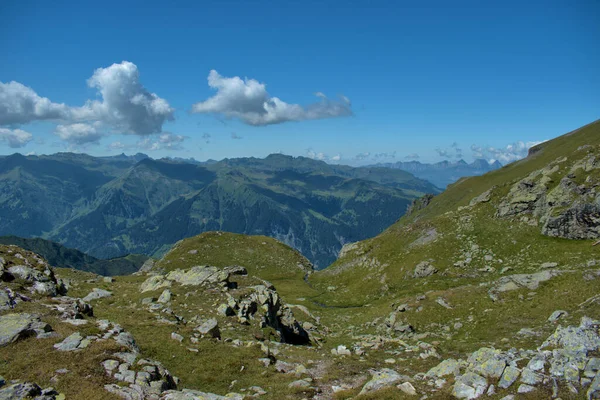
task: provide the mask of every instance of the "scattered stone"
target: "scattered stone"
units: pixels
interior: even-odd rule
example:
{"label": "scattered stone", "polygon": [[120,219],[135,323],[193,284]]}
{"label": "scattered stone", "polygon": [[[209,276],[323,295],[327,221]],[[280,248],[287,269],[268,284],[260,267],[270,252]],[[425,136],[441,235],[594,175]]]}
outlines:
{"label": "scattered stone", "polygon": [[416,390],[413,385],[409,382],[405,382],[397,386],[401,391],[408,395],[413,396],[417,394]]}
{"label": "scattered stone", "polygon": [[430,276],[438,272],[438,271],[431,263],[427,261],[423,261],[416,266],[413,274],[414,278],[422,278]]}
{"label": "scattered stone", "polygon": [[521,394],[531,392],[535,390],[535,388],[536,387],[525,384],[521,384],[518,389],[517,392]]}
{"label": "scattered stone", "polygon": [[87,302],[98,299],[112,296],[112,292],[102,289],[97,288],[93,288],[91,292],[81,300],[85,301],[83,302]]}
{"label": "scattered stone", "polygon": [[81,343],[83,338],[79,332],[75,332],[66,338],[61,342],[54,345],[54,348],[60,351],[72,351],[77,350]]}
{"label": "scattered stone", "polygon": [[[36,315],[23,313],[19,314],[8,314],[0,316],[0,348],[21,339],[51,330],[51,328],[46,324],[41,322],[40,318]],[[37,330],[41,330],[43,332],[37,332]]]}
{"label": "scattered stone", "polygon": [[292,382],[287,386],[290,388],[294,388],[298,389],[298,388],[302,389],[306,389],[310,387],[311,386],[311,382],[310,382],[306,379],[300,379],[302,380],[297,380]]}
{"label": "scattered stone", "polygon": [[488,385],[486,379],[481,376],[471,372],[468,372],[463,375],[457,378],[453,388],[452,395],[457,398],[462,399],[475,399],[482,395],[486,390]]}
{"label": "scattered stone", "polygon": [[371,392],[377,391],[384,388],[392,386],[405,378],[399,374],[395,371],[390,369],[385,368],[378,371],[370,371],[372,375],[372,379],[364,385],[360,393],[362,395]]}
{"label": "scattered stone", "polygon": [[163,288],[172,286],[172,281],[166,279],[163,275],[154,275],[145,280],[140,286],[140,290],[142,293],[150,291],[154,291]]}
{"label": "scattered stone", "polygon": [[109,276],[105,276],[107,277],[103,277],[103,282],[106,283],[112,283],[114,282],[114,278],[113,278]]}
{"label": "scattered stone", "polygon": [[159,297],[158,300],[159,303],[168,303],[170,302],[172,297],[172,293],[169,289],[165,289]]}
{"label": "scattered stone", "polygon": [[553,323],[558,321],[561,317],[565,317],[569,315],[568,314],[566,311],[562,310],[555,310],[548,319],[548,321]]}
{"label": "scattered stone", "polygon": [[503,374],[498,383],[498,386],[503,389],[506,389],[510,387],[518,378],[520,374],[520,370],[518,368],[511,366],[507,366],[505,369]]}
{"label": "scattered stone", "polygon": [[218,323],[216,319],[212,318],[205,322],[201,325],[195,328],[196,331],[203,335],[207,335],[211,337],[219,339],[221,337],[220,332],[218,325]]}
{"label": "scattered stone", "polygon": [[175,332],[172,332],[171,335],[171,339],[175,340],[181,343],[184,339],[185,338],[181,335]]}
{"label": "scattered stone", "polygon": [[436,299],[436,303],[443,307],[447,309],[452,309],[452,308],[446,301],[446,300],[440,297],[439,297]]}

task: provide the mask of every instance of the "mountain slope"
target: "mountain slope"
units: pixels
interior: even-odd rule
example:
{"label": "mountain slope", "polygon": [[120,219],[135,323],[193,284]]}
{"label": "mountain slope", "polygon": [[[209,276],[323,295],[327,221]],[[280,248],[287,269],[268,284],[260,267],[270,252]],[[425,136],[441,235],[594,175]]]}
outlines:
{"label": "mountain slope", "polygon": [[414,198],[437,190],[434,186],[404,171],[381,168],[354,168],[346,166],[334,166],[308,158],[272,155],[264,159],[249,158],[229,159],[217,162],[197,163],[149,159],[146,155],[106,157],[98,158],[83,154],[60,153],[49,156],[24,156],[17,154],[0,159],[0,234],[43,237],[99,258],[115,258],[132,252],[160,256],[178,240],[210,230],[219,230],[275,237],[304,252],[318,268],[332,263],[343,244],[376,235],[400,217]]}
{"label": "mountain slope", "polygon": [[484,174],[502,167],[498,160],[491,163],[483,159],[478,159],[469,164],[462,159],[456,162],[444,161],[432,164],[423,163],[416,161],[377,164],[374,166],[403,170],[411,173],[420,178],[428,181],[441,188],[445,188],[463,177],[476,176]]}
{"label": "mountain slope", "polygon": [[40,238],[22,238],[14,236],[0,236],[0,244],[7,245],[14,245],[37,254],[47,260],[50,265],[90,272],[97,274],[106,276],[130,274],[138,270],[149,257],[134,254],[123,257],[105,260],[101,260],[76,250],[67,248],[59,244]]}

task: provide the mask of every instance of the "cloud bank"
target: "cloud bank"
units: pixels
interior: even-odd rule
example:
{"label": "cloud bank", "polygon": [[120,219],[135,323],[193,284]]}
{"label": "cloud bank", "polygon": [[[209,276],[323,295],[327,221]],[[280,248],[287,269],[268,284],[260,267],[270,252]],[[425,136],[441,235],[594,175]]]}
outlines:
{"label": "cloud bank", "polygon": [[527,142],[520,141],[510,144],[503,148],[498,148],[490,146],[484,147],[485,146],[472,145],[471,149],[474,158],[484,158],[490,161],[498,161],[505,165],[512,162],[525,158],[528,154],[529,149],[543,142],[544,141],[531,141]]}
{"label": "cloud bank", "polygon": [[12,129],[0,128],[0,142],[4,142],[11,148],[19,148],[23,147],[33,140],[33,137],[30,133],[20,129]]}
{"label": "cloud bank", "polygon": [[322,92],[314,94],[321,100],[308,106],[302,106],[298,104],[289,104],[276,97],[271,97],[266,90],[266,85],[253,79],[242,79],[238,76],[229,78],[221,76],[217,71],[211,70],[208,76],[208,86],[218,92],[214,96],[192,106],[192,113],[207,113],[221,115],[227,118],[236,118],[249,125],[259,126],[282,123],[292,121],[300,121],[349,116],[353,115],[350,100],[342,95],[338,101],[328,99]]}
{"label": "cloud bank", "polygon": [[[72,107],[62,103],[56,103],[45,97],[38,95],[33,89],[15,81],[6,83],[0,82],[0,126],[21,125],[37,121],[54,121],[58,123],[54,133],[70,145],[83,145],[98,142],[106,133],[129,134],[143,136],[162,133],[164,123],[174,119],[174,110],[166,100],[147,90],[139,81],[139,71],[136,65],[126,61],[103,68],[98,68],[88,80],[86,85],[97,90],[100,100],[88,100],[82,107]],[[8,143],[10,147],[21,147],[31,141],[31,135],[23,131],[2,129],[1,140]]]}

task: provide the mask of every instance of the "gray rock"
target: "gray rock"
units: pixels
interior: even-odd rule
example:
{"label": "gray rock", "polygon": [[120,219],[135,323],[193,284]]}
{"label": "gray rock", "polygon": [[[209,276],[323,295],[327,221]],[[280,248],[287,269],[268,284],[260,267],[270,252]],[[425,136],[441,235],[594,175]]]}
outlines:
{"label": "gray rock", "polygon": [[484,377],[471,372],[468,372],[463,375],[457,378],[453,388],[452,395],[460,399],[475,399],[479,397],[484,394],[488,386],[487,381]]}
{"label": "gray rock", "polygon": [[460,372],[460,364],[457,360],[453,359],[446,359],[436,366],[432,368],[427,372],[426,376],[431,377],[435,377],[439,378],[450,375],[457,376]]}
{"label": "gray rock", "polygon": [[120,332],[115,339],[117,343],[128,348],[131,351],[135,353],[139,353],[139,348],[130,332]]}
{"label": "gray rock", "polygon": [[416,266],[413,275],[416,278],[422,278],[430,276],[438,272],[438,271],[431,263],[427,261],[423,261]]}
{"label": "gray rock", "polygon": [[220,331],[218,325],[218,323],[216,319],[213,318],[208,320],[201,325],[195,328],[196,331],[203,335],[207,335],[212,337],[215,338],[220,338]]}
{"label": "gray rock", "polygon": [[569,315],[568,314],[566,311],[562,310],[555,310],[548,319],[549,322],[557,322],[561,317]]}
{"label": "gray rock", "polygon": [[302,380],[297,380],[292,382],[289,384],[288,385],[289,388],[304,389],[306,389],[310,387],[312,383],[305,379],[300,379]]}
{"label": "gray rock", "polygon": [[40,387],[34,383],[26,382],[24,383],[19,383],[4,387],[0,391],[0,400],[19,400],[31,398],[41,395],[42,391]]}
{"label": "gray rock", "polygon": [[8,314],[0,316],[0,348],[21,339],[31,336],[37,335],[36,329],[39,329],[40,318],[38,316],[24,313],[19,314]]}
{"label": "gray rock", "polygon": [[177,282],[183,285],[190,285],[194,286],[206,284],[227,284],[229,279],[229,273],[219,268],[210,266],[195,266],[187,270],[178,269],[170,272],[166,278],[169,280]]}
{"label": "gray rock", "polygon": [[521,374],[521,382],[522,382],[529,385],[536,385],[542,382],[543,380],[543,375],[537,373],[533,371],[528,368],[524,368]]}
{"label": "gray rock", "polygon": [[228,266],[222,269],[226,272],[231,275],[240,275],[244,276],[249,274],[246,268],[242,266],[235,265],[233,266]]}
{"label": "gray rock", "polygon": [[72,351],[77,350],[83,339],[83,338],[79,332],[75,332],[66,338],[61,342],[54,345],[54,348],[60,351]]}
{"label": "gray rock", "polygon": [[161,303],[166,303],[170,302],[172,297],[172,293],[169,289],[165,289],[161,294],[158,299],[158,302]]}
{"label": "gray rock", "polygon": [[502,375],[506,366],[506,361],[501,356],[501,351],[489,348],[481,348],[468,357],[468,361],[475,372],[489,378],[500,378]]}
{"label": "gray rock", "polygon": [[498,387],[504,389],[508,388],[516,381],[520,374],[520,370],[518,368],[511,366],[507,366],[505,369],[503,374],[501,378],[498,383]]}
{"label": "gray rock", "polygon": [[586,365],[584,372],[584,375],[589,378],[594,378],[600,371],[600,358],[598,358],[592,357],[594,358],[590,358]]}
{"label": "gray rock", "polygon": [[85,301],[83,302],[90,302],[90,301],[112,296],[112,292],[102,289],[97,288],[93,288],[91,292],[81,300]]}
{"label": "gray rock", "polygon": [[526,393],[528,393],[534,391],[536,388],[533,386],[532,386],[525,384],[521,384],[518,388],[517,392],[521,394]]}
{"label": "gray rock", "polygon": [[236,393],[230,393],[225,396],[216,395],[216,394],[197,391],[195,390],[184,389],[179,391],[170,390],[162,393],[160,400],[243,400],[244,396]]}
{"label": "gray rock", "polygon": [[380,390],[384,388],[396,385],[399,382],[405,378],[393,370],[385,368],[378,371],[371,371],[372,379],[364,385],[360,393],[360,395]]}
{"label": "gray rock", "polygon": [[140,286],[140,290],[142,293],[150,291],[154,291],[163,288],[172,286],[172,281],[166,279],[163,275],[154,275],[145,280]]}
{"label": "gray rock", "polygon": [[275,364],[275,367],[276,371],[286,373],[294,372],[297,366],[297,364],[290,363],[279,360],[277,360]]}
{"label": "gray rock", "polygon": [[181,335],[175,332],[172,332],[171,335],[171,339],[175,340],[181,343],[184,339],[185,338]]}
{"label": "gray rock", "polygon": [[592,382],[586,394],[588,400],[600,398],[600,374],[597,374],[595,378]]}
{"label": "gray rock", "polygon": [[105,360],[102,364],[105,370],[108,375],[112,375],[112,372],[118,368],[120,363],[116,360]]}
{"label": "gray rock", "polygon": [[222,304],[217,308],[217,312],[222,315],[227,316],[231,316],[235,315],[235,311],[227,304]]}
{"label": "gray rock", "polygon": [[405,382],[397,386],[398,388],[399,389],[406,394],[412,396],[417,395],[416,389],[414,387],[410,382]]}
{"label": "gray rock", "polygon": [[570,326],[564,328],[559,326],[553,334],[542,344],[541,348],[551,347],[552,348],[561,348],[573,352],[588,352],[600,349],[600,335],[597,333],[600,326],[600,322],[592,320],[586,317],[583,317],[578,327]]}

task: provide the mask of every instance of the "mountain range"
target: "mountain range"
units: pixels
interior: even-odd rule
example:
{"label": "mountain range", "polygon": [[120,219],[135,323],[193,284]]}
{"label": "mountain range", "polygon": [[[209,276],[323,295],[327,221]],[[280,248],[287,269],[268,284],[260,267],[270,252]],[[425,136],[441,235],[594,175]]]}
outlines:
{"label": "mountain range", "polygon": [[502,164],[497,160],[491,163],[484,159],[477,159],[470,164],[461,159],[461,160],[454,162],[446,160],[436,163],[422,163],[418,161],[413,161],[389,163],[380,163],[372,165],[371,167],[383,167],[403,170],[411,173],[420,178],[428,181],[440,188],[444,188],[464,177],[483,175],[488,172],[501,168]]}
{"label": "mountain range", "polygon": [[[137,273],[109,278],[69,268],[59,258],[54,267],[36,253],[14,246],[0,246],[0,399],[89,399],[232,400],[328,399],[385,400],[408,399],[518,400],[600,398],[600,259],[597,246],[600,235],[600,121],[531,148],[527,158],[481,176],[462,179],[437,196],[422,196],[404,216],[375,237],[345,245],[335,263],[317,272],[301,253],[271,237],[210,231],[178,241],[161,259],[147,263]],[[259,170],[271,181],[263,160],[232,160],[228,167],[246,177]],[[306,160],[277,159],[279,165],[291,163],[297,171]],[[145,168],[156,161],[141,160]],[[316,185],[305,177],[302,185]],[[289,165],[280,170],[290,175]]]}
{"label": "mountain range", "polygon": [[382,167],[360,168],[329,164],[308,158],[273,154],[263,159],[242,158],[202,163],[168,159],[154,160],[141,153],[133,156],[94,157],[84,154],[58,153],[53,155],[27,156],[16,154],[0,158],[0,234],[24,237],[42,237],[102,259],[119,257],[132,253],[160,256],[179,240],[207,231],[220,230],[238,233],[267,235],[278,239],[302,252],[318,267],[325,267],[334,261],[343,244],[375,236],[403,215],[411,201],[427,193],[439,192],[435,186],[404,171]]}

